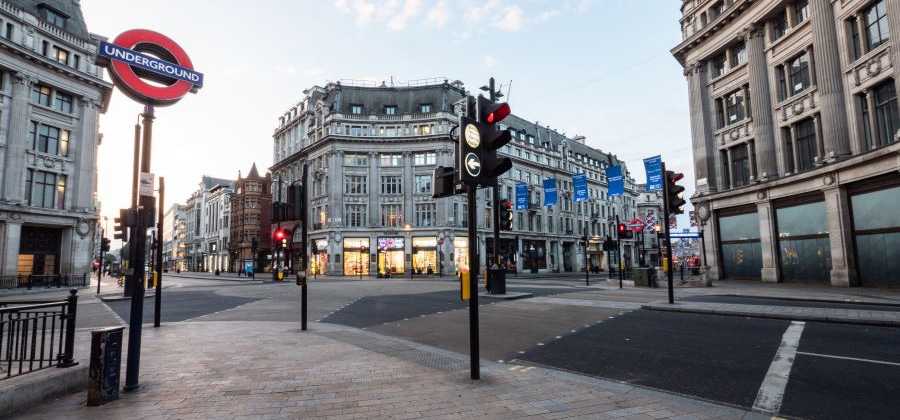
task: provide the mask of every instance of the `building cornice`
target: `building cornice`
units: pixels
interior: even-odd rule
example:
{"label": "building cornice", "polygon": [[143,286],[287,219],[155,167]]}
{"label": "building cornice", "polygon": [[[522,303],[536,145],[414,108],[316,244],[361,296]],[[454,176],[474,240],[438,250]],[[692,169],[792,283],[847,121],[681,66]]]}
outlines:
{"label": "building cornice", "polygon": [[685,58],[687,52],[691,49],[710,37],[716,32],[730,22],[737,18],[741,12],[745,10],[752,4],[754,0],[736,0],[733,4],[726,9],[721,15],[701,29],[685,39],[670,51],[683,67],[686,63]]}

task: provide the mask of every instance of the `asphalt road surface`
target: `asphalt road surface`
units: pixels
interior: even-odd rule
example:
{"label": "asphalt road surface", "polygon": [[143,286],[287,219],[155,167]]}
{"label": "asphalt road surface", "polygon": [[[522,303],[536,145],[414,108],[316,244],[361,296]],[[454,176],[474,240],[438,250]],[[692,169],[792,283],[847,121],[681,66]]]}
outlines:
{"label": "asphalt road surface", "polygon": [[[176,289],[163,289],[162,298],[165,304],[162,311],[161,322],[178,322],[236,307],[257,300],[252,298],[223,295],[211,290],[191,290],[183,291]],[[130,322],[131,300],[126,300],[104,302],[127,323]],[[145,323],[153,322],[155,310],[154,298],[146,298],[144,302],[143,319]]]}
{"label": "asphalt road surface", "polygon": [[756,305],[766,305],[796,307],[813,307],[822,308],[847,309],[900,312],[900,305],[869,303],[839,302],[814,301],[804,300],[747,296],[720,295],[708,295],[704,296],[695,296],[683,298],[680,300],[701,302],[724,303]]}

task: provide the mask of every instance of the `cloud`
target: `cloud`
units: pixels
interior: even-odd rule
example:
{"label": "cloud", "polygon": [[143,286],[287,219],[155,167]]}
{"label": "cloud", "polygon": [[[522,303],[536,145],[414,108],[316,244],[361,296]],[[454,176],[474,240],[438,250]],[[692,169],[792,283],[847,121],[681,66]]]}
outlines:
{"label": "cloud", "polygon": [[540,13],[534,20],[539,23],[545,22],[561,14],[559,10],[555,9],[551,9]]}
{"label": "cloud", "polygon": [[484,66],[488,68],[490,68],[494,67],[497,63],[497,62],[496,58],[491,55],[484,55],[482,61]]}
{"label": "cloud", "polygon": [[422,0],[405,0],[401,10],[390,19],[388,26],[391,30],[399,31],[405,29],[409,20],[418,14],[422,7]]}
{"label": "cloud", "polygon": [[449,19],[449,15],[446,4],[444,0],[439,0],[432,9],[428,12],[427,17],[427,22],[437,28],[443,28],[446,24]]}
{"label": "cloud", "polygon": [[466,21],[471,24],[477,23],[490,14],[499,7],[501,3],[500,0],[488,0],[480,6],[473,6],[466,9],[463,15]]}
{"label": "cloud", "polygon": [[503,31],[512,32],[519,31],[524,25],[526,18],[524,12],[520,7],[515,5],[505,8],[501,13],[501,19],[497,22],[496,26]]}

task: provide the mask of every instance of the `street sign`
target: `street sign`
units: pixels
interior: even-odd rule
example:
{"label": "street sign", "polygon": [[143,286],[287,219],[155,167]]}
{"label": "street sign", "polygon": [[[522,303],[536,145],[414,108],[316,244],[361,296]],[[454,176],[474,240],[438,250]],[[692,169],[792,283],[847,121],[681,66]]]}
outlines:
{"label": "street sign", "polygon": [[[194,92],[203,86],[203,74],[195,71],[188,55],[179,45],[165,35],[145,29],[135,29],[121,33],[112,43],[101,41],[96,63],[108,68],[116,86],[133,99],[144,104],[161,106],[174,104],[189,92]],[[154,82],[149,84],[145,79]]]}
{"label": "street sign", "polygon": [[638,233],[644,230],[645,225],[644,225],[643,221],[639,218],[635,218],[630,221],[627,225],[633,232]]}
{"label": "street sign", "polygon": [[547,178],[543,180],[544,196],[544,201],[543,205],[549,207],[557,204],[557,189],[556,178]]}
{"label": "street sign", "polygon": [[466,156],[464,166],[466,171],[470,176],[474,177],[478,177],[481,171],[481,164],[480,159],[474,153],[470,153]]}
{"label": "street sign", "polygon": [[142,172],[140,175],[140,187],[139,192],[140,196],[150,197],[154,197],[154,174],[150,173]]}
{"label": "street sign", "polygon": [[672,232],[671,234],[670,232],[670,237],[674,239],[678,238],[679,239],[697,239],[701,238],[699,232]]}
{"label": "street sign", "polygon": [[649,191],[663,190],[662,170],[661,165],[662,163],[660,155],[656,156],[644,159],[645,170],[647,179],[646,184],[646,189]]}
{"label": "street sign", "polygon": [[516,193],[516,210],[523,210],[527,209],[528,205],[528,195],[527,184],[519,181],[516,185],[515,195]]}
{"label": "street sign", "polygon": [[617,165],[613,165],[606,168],[605,172],[606,174],[608,185],[608,196],[612,197],[624,195],[624,180],[621,166]]}

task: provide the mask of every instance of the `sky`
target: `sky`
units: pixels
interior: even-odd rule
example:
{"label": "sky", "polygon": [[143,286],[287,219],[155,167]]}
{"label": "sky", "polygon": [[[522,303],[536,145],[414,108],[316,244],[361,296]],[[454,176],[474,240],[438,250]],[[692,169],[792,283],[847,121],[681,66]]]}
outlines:
{"label": "sky", "polygon": [[[694,191],[687,85],[680,66],[668,51],[680,41],[678,2],[663,0],[342,0],[170,1],[81,0],[82,9],[89,31],[111,39],[127,29],[144,28],[162,32],[179,43],[205,78],[203,88],[171,106],[157,108],[153,135],[152,172],[166,178],[166,201],[184,203],[204,175],[233,179],[248,172],[254,161],[262,172],[272,164],[272,136],[278,117],[302,98],[302,90],[336,80],[406,81],[436,77],[462,81],[473,91],[493,76],[500,83],[514,114],[571,135],[585,135],[587,144],[623,158],[636,182],[645,182],[642,158],[661,154],[669,169],[685,172],[686,197]],[[129,206],[134,123],[143,107],[116,90],[99,125],[104,137],[100,147],[98,195],[110,224],[118,209]]]}

